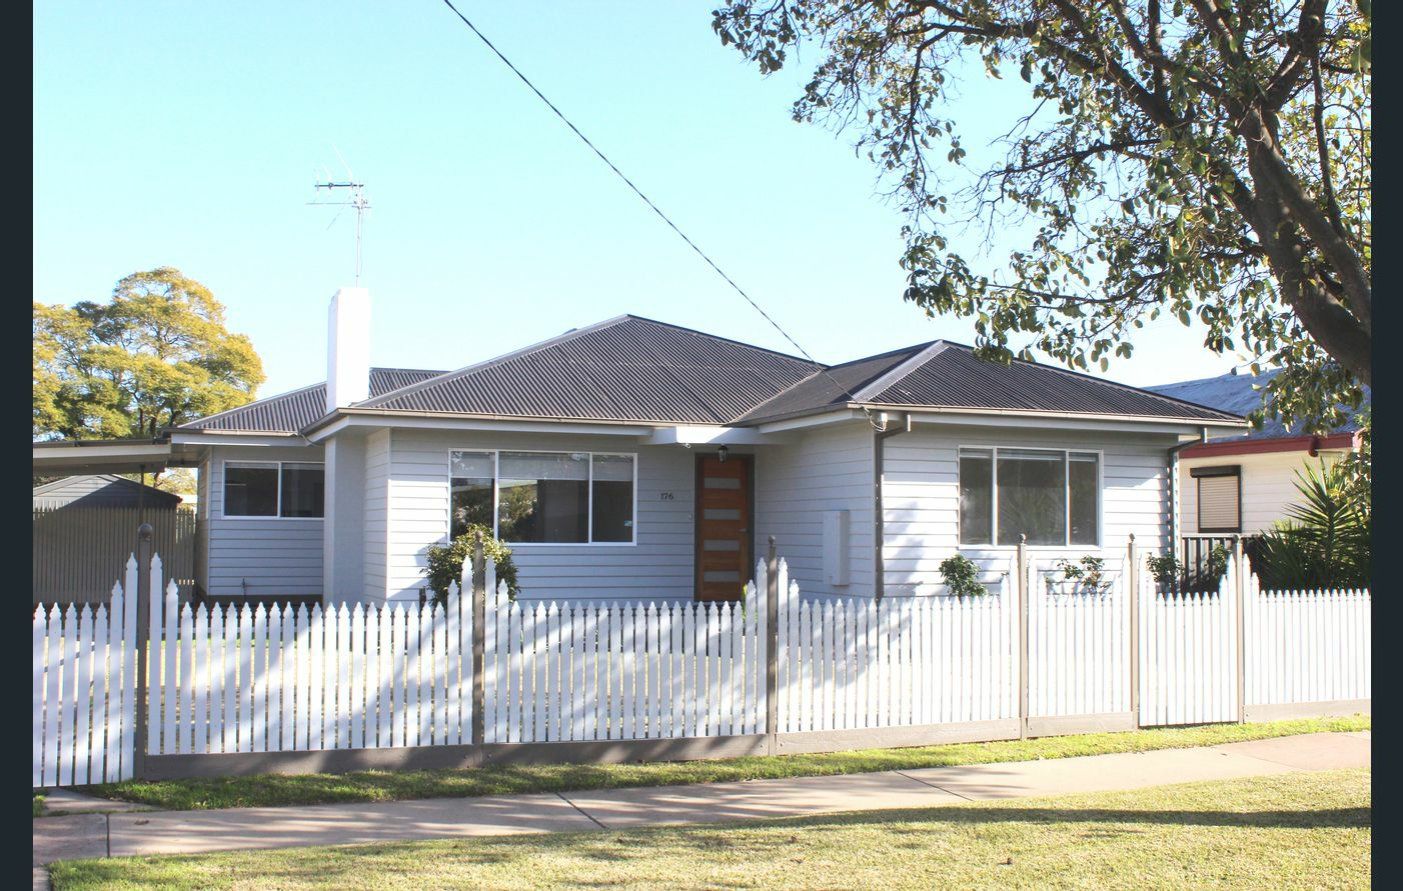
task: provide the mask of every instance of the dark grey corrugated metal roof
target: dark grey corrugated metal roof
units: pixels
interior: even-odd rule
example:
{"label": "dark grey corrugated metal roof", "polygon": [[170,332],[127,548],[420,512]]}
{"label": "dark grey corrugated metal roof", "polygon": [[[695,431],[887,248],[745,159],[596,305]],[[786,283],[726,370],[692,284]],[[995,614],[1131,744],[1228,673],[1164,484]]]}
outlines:
{"label": "dark grey corrugated metal roof", "polygon": [[[850,404],[1061,412],[1210,421],[1241,420],[1234,414],[1086,375],[1024,361],[1005,365],[978,360],[968,346],[937,340],[829,367],[800,358],[628,314],[453,372],[372,368],[370,398],[354,407],[411,413],[427,412],[674,424],[748,424],[815,413]],[[326,415],[324,383],[264,399],[185,425],[180,429],[294,433]]]}
{"label": "dark grey corrugated metal roof", "polygon": [[410,412],[446,412],[514,416],[670,423],[724,424],[814,373],[820,366],[796,357],[627,314],[363,403],[357,407]]}
{"label": "dark grey corrugated metal roof", "polygon": [[850,401],[850,394],[855,394],[925,349],[930,344],[921,344],[829,367],[812,375],[757,406],[737,419],[734,423],[743,424],[750,423],[752,419],[786,417],[843,405]]}
{"label": "dark grey corrugated metal roof", "polygon": [[[1154,386],[1145,389],[1164,395],[1243,415],[1261,408],[1266,394],[1253,386],[1264,387],[1279,373],[1279,369],[1272,369],[1257,375],[1226,374],[1215,377]],[[1233,439],[1248,440],[1277,438],[1303,435],[1307,432],[1303,424],[1299,422],[1288,427],[1277,417],[1265,422],[1262,429],[1243,436],[1218,437],[1214,439]],[[1352,432],[1359,429],[1359,421],[1352,415],[1350,422],[1327,432]],[[1371,391],[1367,386],[1364,390],[1364,405],[1371,404]]]}
{"label": "dark grey corrugated metal roof", "polygon": [[[252,432],[294,433],[326,414],[326,386],[325,382],[262,399],[182,425],[177,429]],[[370,391],[371,399],[446,373],[432,370],[385,368],[370,368]]]}
{"label": "dark grey corrugated metal roof", "polygon": [[[969,346],[938,341],[887,356],[906,355],[847,396],[836,387],[808,381],[747,414],[740,422],[750,424],[783,416],[795,416],[829,409],[848,403],[897,406],[987,409],[1040,412],[1057,412],[1216,421],[1241,420],[1235,415],[1086,375],[1018,359],[1007,365],[980,360]],[[807,387],[809,399],[799,398],[798,393]]]}

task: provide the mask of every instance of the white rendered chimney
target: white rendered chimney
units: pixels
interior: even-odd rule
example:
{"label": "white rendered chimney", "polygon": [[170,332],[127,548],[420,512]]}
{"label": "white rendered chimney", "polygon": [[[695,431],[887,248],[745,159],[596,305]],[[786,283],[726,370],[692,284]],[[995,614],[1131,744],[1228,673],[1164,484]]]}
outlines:
{"label": "white rendered chimney", "polygon": [[370,301],[368,289],[357,287],[342,287],[334,294],[330,302],[327,350],[327,411],[366,400],[369,396]]}

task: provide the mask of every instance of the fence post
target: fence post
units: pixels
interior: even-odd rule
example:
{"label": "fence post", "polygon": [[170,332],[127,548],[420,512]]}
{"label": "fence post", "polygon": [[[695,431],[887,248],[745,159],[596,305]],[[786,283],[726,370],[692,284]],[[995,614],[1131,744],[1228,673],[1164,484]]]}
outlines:
{"label": "fence post", "polygon": [[487,597],[484,548],[481,532],[475,534],[471,560],[472,636],[472,709],[471,742],[474,747],[478,747],[477,758],[481,759],[481,747],[485,740],[485,663],[486,601]]}
{"label": "fence post", "polygon": [[1017,549],[1017,576],[1019,655],[1019,739],[1027,738],[1029,721],[1029,637],[1028,633],[1029,613],[1028,568],[1026,534],[1020,534],[1020,539]]}
{"label": "fence post", "polygon": [[1140,596],[1138,555],[1134,532],[1129,537],[1127,552],[1128,565],[1124,583],[1128,598],[1129,636],[1130,705],[1135,728],[1140,728],[1139,707],[1140,645],[1140,627],[1139,620]]}
{"label": "fence post", "polygon": [[1231,563],[1233,576],[1232,583],[1235,601],[1234,609],[1236,632],[1236,673],[1237,723],[1246,723],[1245,694],[1246,654],[1245,611],[1244,607],[1246,570],[1241,536],[1234,533]]}
{"label": "fence post", "polygon": [[766,719],[767,754],[774,755],[777,749],[778,706],[777,695],[778,635],[778,608],[779,592],[778,563],[774,536],[769,536],[766,563]]}
{"label": "fence post", "polygon": [[136,663],[135,682],[133,690],[135,710],[134,727],[133,778],[140,779],[144,777],[148,740],[148,675],[151,598],[151,566],[153,555],[153,526],[142,522],[137,532],[137,575],[135,639]]}

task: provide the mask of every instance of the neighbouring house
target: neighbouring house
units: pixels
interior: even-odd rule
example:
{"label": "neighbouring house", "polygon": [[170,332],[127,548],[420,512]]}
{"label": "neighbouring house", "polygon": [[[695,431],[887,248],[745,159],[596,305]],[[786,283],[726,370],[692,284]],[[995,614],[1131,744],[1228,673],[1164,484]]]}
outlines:
{"label": "neighbouring house", "polygon": [[939,340],[831,366],[629,314],[453,371],[371,368],[369,294],[363,289],[341,289],[330,307],[327,380],[164,431],[156,441],[34,445],[35,467],[105,469],[143,465],[199,467],[200,583],[212,596],[308,596],[376,603],[421,597],[426,551],[476,521],[488,524],[514,549],[523,598],[735,599],[771,535],[804,591],[819,594],[916,595],[942,592],[941,560],[962,552],[992,575],[1003,570],[1021,534],[1040,557],[1121,556],[1131,533],[1145,549],[1171,546],[1172,448],[1204,435],[1237,432],[1247,425],[1238,414],[1026,361],[1003,366],[977,360],[969,347]]}
{"label": "neighbouring house", "polygon": [[[1305,433],[1299,423],[1288,428],[1278,418],[1265,422],[1262,429],[1248,432],[1225,432],[1181,449],[1177,454],[1180,498],[1177,518],[1180,534],[1190,540],[1196,537],[1207,539],[1234,534],[1255,535],[1286,518],[1290,507],[1298,502],[1297,472],[1308,466],[1335,461],[1359,447],[1360,422],[1357,416],[1343,426],[1322,434]],[[1148,387],[1153,392],[1243,416],[1263,406],[1263,388],[1278,371],[1273,370],[1257,375],[1226,374],[1216,377]]]}

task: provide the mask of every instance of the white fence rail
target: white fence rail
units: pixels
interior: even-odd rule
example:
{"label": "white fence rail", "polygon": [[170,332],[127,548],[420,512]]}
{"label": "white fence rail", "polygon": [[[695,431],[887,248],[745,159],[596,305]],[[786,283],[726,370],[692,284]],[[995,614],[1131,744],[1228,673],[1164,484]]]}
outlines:
{"label": "white fence rail", "polygon": [[[1069,588],[1029,561],[1021,586],[1017,560],[986,597],[806,598],[777,561],[776,733],[791,734],[1000,721],[1038,721],[1121,716],[1145,726],[1238,720],[1240,683],[1249,707],[1369,700],[1370,596],[1368,591],[1263,592],[1230,572],[1216,593],[1160,592],[1145,572],[1133,592],[1128,561],[1098,590]],[[256,609],[182,604],[153,557],[149,621],[145,750],[151,756],[376,749],[471,744],[474,706],[472,599],[453,589],[445,604]],[[483,635],[482,742],[504,744],[734,737],[767,733],[766,565],[762,561],[742,603],[532,603],[509,600],[488,562]],[[34,786],[41,787],[115,781],[132,777],[136,741],[136,559],[106,605],[38,609],[34,618]],[[1137,670],[1139,711],[1134,713],[1131,684]]]}

